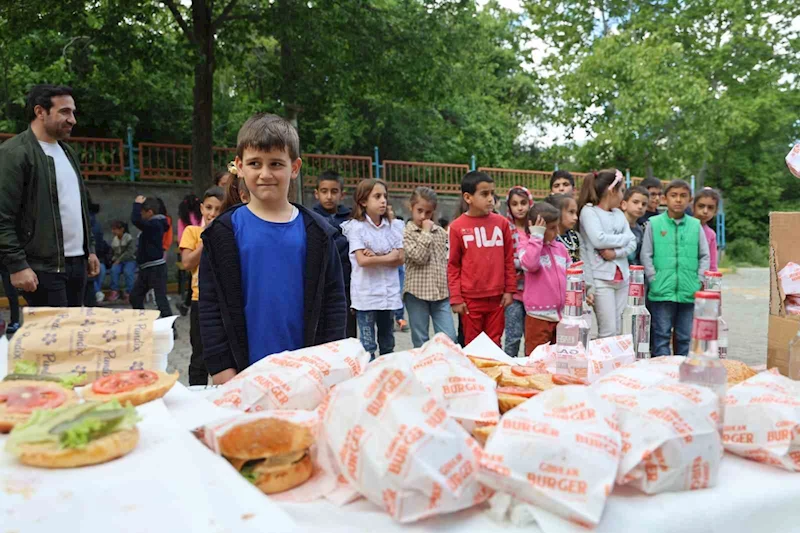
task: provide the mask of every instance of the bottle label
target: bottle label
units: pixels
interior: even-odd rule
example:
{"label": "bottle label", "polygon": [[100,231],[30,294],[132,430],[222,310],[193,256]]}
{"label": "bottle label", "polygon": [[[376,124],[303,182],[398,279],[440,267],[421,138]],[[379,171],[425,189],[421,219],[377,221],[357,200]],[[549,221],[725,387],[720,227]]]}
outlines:
{"label": "bottle label", "polygon": [[650,350],[648,342],[639,342],[637,348],[637,353],[649,353]]}
{"label": "bottle label", "polygon": [[629,287],[629,296],[631,297],[644,298],[644,285],[637,283],[631,283]]}
{"label": "bottle label", "polygon": [[566,291],[566,298],[565,305],[573,307],[582,307],[582,291]]}
{"label": "bottle label", "polygon": [[694,339],[706,341],[717,340],[718,336],[718,321],[714,319],[694,318],[693,324],[692,337]]}

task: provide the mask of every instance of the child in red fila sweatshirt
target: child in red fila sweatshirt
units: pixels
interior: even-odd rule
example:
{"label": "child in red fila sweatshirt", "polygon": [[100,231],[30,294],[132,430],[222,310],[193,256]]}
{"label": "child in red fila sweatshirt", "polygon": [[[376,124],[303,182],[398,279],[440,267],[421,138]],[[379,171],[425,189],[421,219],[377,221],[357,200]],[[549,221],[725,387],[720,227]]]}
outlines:
{"label": "child in red fila sweatshirt", "polygon": [[472,171],[463,176],[461,187],[462,197],[469,207],[468,211],[450,224],[450,248],[447,272],[451,306],[454,312],[461,315],[464,328],[465,346],[484,331],[499,347],[505,324],[504,309],[512,303],[512,296],[516,291],[516,276],[514,262],[514,249],[511,229],[507,219],[494,213],[494,183],[491,177],[482,172]]}

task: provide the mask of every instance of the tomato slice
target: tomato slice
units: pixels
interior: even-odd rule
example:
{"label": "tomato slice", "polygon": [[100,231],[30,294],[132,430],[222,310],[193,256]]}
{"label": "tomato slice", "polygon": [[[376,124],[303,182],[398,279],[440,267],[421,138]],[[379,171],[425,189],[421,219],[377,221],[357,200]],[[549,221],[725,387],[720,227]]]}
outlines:
{"label": "tomato slice", "polygon": [[515,376],[525,377],[542,373],[537,368],[528,366],[512,366],[511,369],[512,374],[517,375]]}
{"label": "tomato slice", "polygon": [[150,385],[154,383],[158,380],[158,374],[149,370],[134,370],[121,372],[110,375],[95,381],[92,385],[93,392],[100,394],[115,394],[125,392]]}
{"label": "tomato slice", "polygon": [[497,393],[500,393],[530,398],[538,394],[540,391],[536,389],[527,388],[511,386],[506,386],[504,387],[498,387],[496,390]]}
{"label": "tomato slice", "polygon": [[5,403],[7,412],[27,414],[36,409],[45,409],[58,407],[66,401],[66,394],[62,391],[56,388],[50,388],[31,386],[24,386],[13,388],[0,395],[0,403]]}

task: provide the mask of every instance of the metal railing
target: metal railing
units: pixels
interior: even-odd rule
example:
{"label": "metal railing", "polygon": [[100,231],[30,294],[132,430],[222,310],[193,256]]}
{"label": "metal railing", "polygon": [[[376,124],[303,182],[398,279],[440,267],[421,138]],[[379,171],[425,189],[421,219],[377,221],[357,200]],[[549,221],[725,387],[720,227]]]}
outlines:
{"label": "metal railing", "polygon": [[[82,175],[87,176],[120,176],[124,174],[124,148],[122,139],[112,138],[71,137],[65,141],[73,148],[77,154]],[[15,136],[16,134],[0,133],[0,142],[7,140]]]}
{"label": "metal railing", "polygon": [[464,174],[470,170],[467,164],[451,164],[385,160],[381,163],[383,168],[381,176],[387,183],[390,190],[400,192],[410,192],[418,186],[425,186],[433,188],[440,194],[456,194],[460,193],[461,180]]}

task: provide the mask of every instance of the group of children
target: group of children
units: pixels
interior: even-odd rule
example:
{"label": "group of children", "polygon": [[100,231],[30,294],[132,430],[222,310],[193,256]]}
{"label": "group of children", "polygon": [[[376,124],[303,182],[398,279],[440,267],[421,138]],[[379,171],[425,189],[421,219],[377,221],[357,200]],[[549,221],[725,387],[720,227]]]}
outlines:
{"label": "group of children", "polygon": [[[356,336],[370,354],[393,352],[396,310],[406,308],[414,347],[421,346],[428,338],[430,326],[457,340],[453,314],[457,314],[467,344],[484,331],[499,346],[505,333],[505,352],[517,357],[523,336],[526,355],[545,342],[555,342],[555,330],[565,304],[567,268],[582,259],[588,290],[588,302],[594,306],[600,336],[618,335],[628,290],[628,265],[643,263],[650,284],[648,299],[654,323],[654,355],[666,355],[674,328],[676,341],[674,353],[687,353],[691,323],[691,300],[711,262],[713,231],[707,226],[719,205],[719,194],[708,188],[694,198],[696,219],[685,215],[692,193],[685,181],[675,180],[665,188],[667,212],[657,214],[662,195],[662,182],[650,179],[626,191],[622,174],[616,168],[588,174],[576,199],[575,180],[567,171],[556,171],[551,180],[551,196],[536,203],[525,186],[512,187],[506,199],[506,217],[498,214],[494,180],[477,170],[463,176],[461,189],[465,212],[445,228],[436,222],[437,193],[428,187],[417,187],[409,197],[410,220],[404,224],[393,218],[386,182],[376,179],[364,179],[355,186],[352,209],[343,205],[344,180],[333,171],[319,175],[315,192],[318,203],[312,210],[289,202],[287,192],[301,169],[297,131],[281,117],[265,114],[252,116],[239,131],[233,175],[222,200],[220,190],[210,190],[203,200],[203,227],[184,230],[180,244],[184,266],[193,269],[193,279],[198,280],[192,307],[193,352],[189,381],[204,384],[208,373],[221,384],[249,365],[270,354]],[[158,217],[142,207],[141,220],[156,225]],[[397,270],[406,267],[403,282]],[[149,256],[139,261],[148,268]]]}

